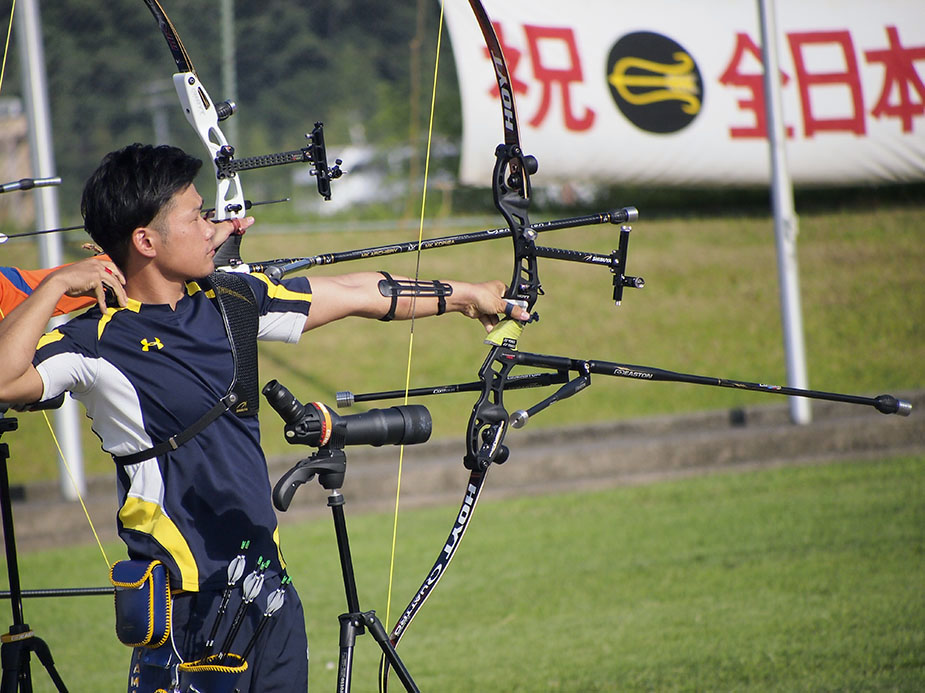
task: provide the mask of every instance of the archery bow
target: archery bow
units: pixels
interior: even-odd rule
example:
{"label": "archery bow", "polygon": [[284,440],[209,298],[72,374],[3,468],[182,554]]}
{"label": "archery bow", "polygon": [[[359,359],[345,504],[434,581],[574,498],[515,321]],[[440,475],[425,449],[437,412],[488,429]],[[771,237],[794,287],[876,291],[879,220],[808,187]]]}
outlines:
{"label": "archery bow", "polygon": [[[530,313],[542,291],[537,270],[535,246],[536,233],[531,227],[528,214],[531,190],[530,177],[537,169],[537,160],[523,153],[508,66],[492,23],[480,0],[469,0],[485,40],[499,90],[504,128],[504,142],[496,147],[496,159],[492,175],[492,191],[494,204],[509,226],[514,248],[514,269],[511,281],[504,294],[504,298],[517,303]],[[497,360],[503,351],[515,348],[523,324],[508,317],[492,331],[490,351],[478,373],[481,393],[471,413],[468,427],[465,463],[470,472],[461,506],[449,536],[427,576],[397,621],[390,634],[392,645],[397,646],[402,636],[441,578],[456,552],[468,527],[491,462],[504,462],[508,453],[502,443],[508,424],[501,400],[504,383],[511,368]],[[380,668],[380,690],[387,690],[389,665],[383,658]],[[530,320],[539,319],[534,313]]]}
{"label": "archery bow", "polygon": [[[342,175],[341,160],[337,159],[333,167],[328,166],[322,123],[316,122],[313,131],[305,137],[309,143],[302,149],[239,159],[234,159],[235,149],[227,140],[218,123],[235,114],[237,106],[233,101],[214,102],[200,81],[190,58],[173,24],[158,0],[143,0],[154,17],[172,54],[178,70],[173,76],[173,82],[186,118],[209,153],[217,183],[213,220],[220,221],[243,217],[247,206],[238,171],[294,163],[310,163],[316,180],[319,194],[327,201],[331,196],[330,182]],[[230,237],[215,256],[216,267],[227,267],[246,272],[248,268],[240,258],[241,232]]]}
{"label": "archery bow", "polygon": [[[481,390],[469,418],[464,464],[470,473],[461,507],[444,546],[426,577],[397,621],[389,637],[395,647],[445,572],[468,528],[488,471],[492,463],[501,464],[507,459],[508,451],[503,442],[509,426],[522,427],[530,417],[554,403],[578,393],[589,385],[591,373],[623,377],[685,382],[829,399],[873,406],[883,413],[907,415],[912,408],[908,403],[888,395],[866,398],[785,388],[684,374],[638,366],[522,353],[516,349],[524,324],[508,319],[493,330],[486,341],[491,348],[479,371],[479,382],[439,387],[440,392]],[[536,257],[541,256],[569,259],[562,251],[547,253],[535,246],[536,231],[529,221],[530,175],[537,171],[536,160],[522,151],[510,74],[495,30],[480,0],[469,1],[483,34],[498,85],[504,124],[504,143],[497,147],[492,182],[494,204],[509,225],[514,247],[514,274],[504,296],[532,312],[539,295],[543,293],[537,270]],[[505,388],[528,387],[552,382],[564,383],[555,393],[527,410],[520,410],[510,418],[502,402]],[[614,274],[614,300],[619,306],[624,288],[643,288],[644,279],[625,275],[630,228],[623,226],[618,250],[614,252],[610,266]],[[541,375],[511,376],[511,371],[517,364],[556,370],[556,375],[544,374],[551,382],[539,383]],[[380,666],[380,691],[388,690],[389,663],[383,659]],[[434,394],[435,388],[419,388],[405,396]],[[394,393],[372,393],[364,398],[368,400],[393,397]],[[360,400],[362,396],[339,393],[339,401]],[[635,209],[631,212],[626,221],[636,219]],[[575,379],[568,379],[571,371],[577,372]],[[534,312],[530,321],[539,320]]]}

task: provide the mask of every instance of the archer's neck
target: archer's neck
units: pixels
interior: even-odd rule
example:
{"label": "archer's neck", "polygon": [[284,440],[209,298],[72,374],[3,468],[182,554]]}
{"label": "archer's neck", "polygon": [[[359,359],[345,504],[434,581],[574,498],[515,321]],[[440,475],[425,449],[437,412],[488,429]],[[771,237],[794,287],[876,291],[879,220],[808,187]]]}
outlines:
{"label": "archer's neck", "polygon": [[128,296],[144,304],[168,305],[174,309],[177,303],[185,294],[186,279],[165,276],[153,262],[146,262],[137,267],[130,267],[126,272],[126,278],[125,291]]}

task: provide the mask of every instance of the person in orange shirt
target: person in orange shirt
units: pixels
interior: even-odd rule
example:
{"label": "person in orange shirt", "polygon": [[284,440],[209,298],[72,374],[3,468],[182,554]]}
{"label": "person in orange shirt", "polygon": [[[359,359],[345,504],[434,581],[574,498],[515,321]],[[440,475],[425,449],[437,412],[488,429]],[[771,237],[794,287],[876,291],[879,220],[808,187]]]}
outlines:
{"label": "person in orange shirt", "polygon": [[[43,269],[27,270],[9,266],[0,266],[0,320],[9,315],[11,311],[26,299],[45,277],[61,268],[57,267]],[[73,296],[63,295],[55,306],[54,316],[66,314],[92,305],[97,299],[95,295],[85,296]],[[98,262],[109,263],[109,256],[99,255],[93,258],[89,258],[80,262]]]}

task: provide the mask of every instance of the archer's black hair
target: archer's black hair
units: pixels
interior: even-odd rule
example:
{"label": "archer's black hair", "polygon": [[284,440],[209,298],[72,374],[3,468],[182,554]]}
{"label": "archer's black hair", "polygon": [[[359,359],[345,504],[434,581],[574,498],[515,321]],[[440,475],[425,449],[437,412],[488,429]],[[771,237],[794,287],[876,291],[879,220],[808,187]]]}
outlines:
{"label": "archer's black hair", "polygon": [[193,181],[202,165],[200,160],[187,154],[178,148],[166,145],[154,146],[135,143],[106,155],[100,165],[87,181],[82,196],[81,209],[86,229],[95,243],[101,247],[117,265],[124,268],[132,232],[139,227],[149,225],[176,193],[186,189]]}

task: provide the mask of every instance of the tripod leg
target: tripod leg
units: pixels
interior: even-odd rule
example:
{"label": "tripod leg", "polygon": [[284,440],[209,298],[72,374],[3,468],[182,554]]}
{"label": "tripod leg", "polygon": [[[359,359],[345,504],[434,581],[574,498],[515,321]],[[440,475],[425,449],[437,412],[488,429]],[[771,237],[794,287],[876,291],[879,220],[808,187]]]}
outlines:
{"label": "tripod leg", "polygon": [[379,645],[384,655],[406,690],[410,693],[420,693],[409,672],[401,660],[384,627],[373,611],[363,613],[364,622],[373,637]]}
{"label": "tripod leg", "polygon": [[22,639],[4,641],[2,647],[2,681],[0,681],[0,693],[33,693],[30,663],[30,653],[34,652],[47,671],[58,693],[69,693],[62,679],[57,671],[49,648],[44,641],[30,634]]}
{"label": "tripod leg", "polygon": [[337,488],[331,490],[327,503],[331,508],[334,522],[349,613],[340,615],[340,654],[337,693],[349,693],[355,640],[368,627],[407,691],[413,693],[420,693],[407,669],[401,661],[382,624],[373,611],[364,612],[360,611],[344,513],[344,499]]}
{"label": "tripod leg", "polygon": [[39,638],[33,638],[33,643],[31,647],[46,670],[59,693],[67,693],[67,689],[63,681],[55,668],[53,657],[47,644]]}
{"label": "tripod leg", "polygon": [[340,652],[336,693],[350,693],[354,648],[357,634],[362,634],[363,630],[362,622],[358,618],[358,614],[343,614],[339,615],[340,627]]}
{"label": "tripod leg", "polygon": [[30,649],[26,646],[33,636],[32,631],[28,629],[24,632],[15,634],[11,633],[3,636],[3,643],[0,649],[0,660],[2,660],[2,682],[0,682],[0,693],[16,693],[21,690],[25,693],[31,693]]}
{"label": "tripod leg", "polygon": [[[2,678],[0,685],[0,693],[16,693],[19,688],[19,681],[20,667],[18,662],[8,668],[4,663]],[[27,661],[26,666],[29,666]]]}

